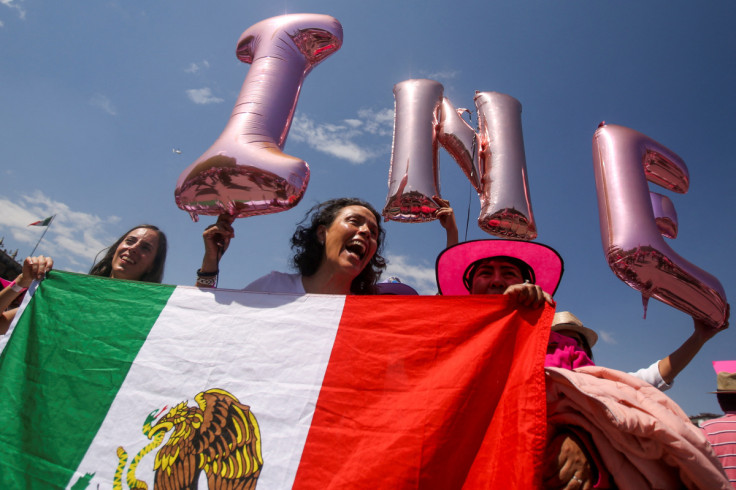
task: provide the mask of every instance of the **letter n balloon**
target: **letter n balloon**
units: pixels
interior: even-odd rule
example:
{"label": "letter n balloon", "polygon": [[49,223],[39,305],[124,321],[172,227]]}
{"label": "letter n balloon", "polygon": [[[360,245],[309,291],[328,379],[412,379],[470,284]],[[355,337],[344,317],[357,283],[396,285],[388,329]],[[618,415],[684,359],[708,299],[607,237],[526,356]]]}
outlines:
{"label": "letter n balloon", "polygon": [[210,148],[182,173],[176,185],[175,196],[177,205],[197,220],[198,214],[217,215],[225,213],[238,217],[268,214],[290,209],[300,201],[306,189],[309,178],[309,168],[306,162],[296,157],[285,154],[283,150],[296,107],[302,82],[314,67],[341,47],[343,34],[341,24],[331,16],[314,14],[290,14],[266,19],[250,27],[241,36],[235,53],[240,60],[251,65],[230,118],[223,132]]}
{"label": "letter n balloon", "polygon": [[481,203],[481,211],[478,222],[480,228],[493,235],[529,240],[536,238],[537,234],[530,201],[521,123],[521,104],[511,96],[495,92],[476,92],[474,99],[477,111],[479,128],[477,132],[460,116],[467,109],[456,109],[449,100],[443,96],[443,87],[439,82],[425,79],[411,79],[399,83],[394,86],[395,104],[394,136],[389,179],[389,191],[383,214],[387,220],[418,222],[436,219],[437,204],[431,198],[439,193],[439,174],[438,149],[441,145],[454,159],[478,193]]}
{"label": "letter n balloon", "polygon": [[678,193],[686,193],[689,186],[689,173],[684,161],[672,151],[643,134],[625,127],[601,123],[593,138],[593,157],[603,249],[609,265],[617,277],[633,288],[641,292],[645,307],[649,298],[653,297],[715,327],[723,323],[728,308],[724,289],[718,279],[681,257],[665,243],[662,235],[673,238],[677,236],[677,216],[670,200],[664,196],[649,191],[648,181]]}

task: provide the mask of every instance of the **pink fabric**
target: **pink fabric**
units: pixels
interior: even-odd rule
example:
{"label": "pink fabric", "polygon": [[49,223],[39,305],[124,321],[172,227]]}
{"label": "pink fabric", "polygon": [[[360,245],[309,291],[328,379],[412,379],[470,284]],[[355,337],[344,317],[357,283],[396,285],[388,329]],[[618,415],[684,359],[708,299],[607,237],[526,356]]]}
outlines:
{"label": "pink fabric", "polygon": [[574,339],[556,332],[551,332],[548,345],[548,350],[545,361],[545,367],[556,367],[566,369],[573,369],[585,366],[592,366],[596,365],[592,361]]}
{"label": "pink fabric", "polygon": [[607,470],[614,478],[618,488],[642,488],[673,489],[685,487],[692,489],[731,489],[730,485],[717,458],[700,429],[694,426],[677,404],[653,386],[626,373],[598,366],[586,366],[573,371],[554,367],[546,368],[547,382],[548,420],[553,427],[577,426],[589,434],[597,451]]}

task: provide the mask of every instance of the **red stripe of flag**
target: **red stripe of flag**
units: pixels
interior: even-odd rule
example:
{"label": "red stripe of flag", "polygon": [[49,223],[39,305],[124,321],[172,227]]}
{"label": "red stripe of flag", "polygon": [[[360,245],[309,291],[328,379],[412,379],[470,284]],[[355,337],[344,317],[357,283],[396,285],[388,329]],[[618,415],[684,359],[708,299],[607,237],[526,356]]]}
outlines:
{"label": "red stripe of flag", "polygon": [[546,435],[546,409],[543,364],[554,310],[513,309],[504,296],[432,297],[384,297],[380,311],[370,297],[348,296],[293,488],[537,488],[541,482],[541,464]]}

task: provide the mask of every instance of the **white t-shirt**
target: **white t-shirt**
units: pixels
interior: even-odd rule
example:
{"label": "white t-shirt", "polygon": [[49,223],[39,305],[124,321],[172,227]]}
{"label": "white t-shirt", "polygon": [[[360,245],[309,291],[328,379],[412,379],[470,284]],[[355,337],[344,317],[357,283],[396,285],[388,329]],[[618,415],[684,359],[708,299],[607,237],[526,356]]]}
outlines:
{"label": "white t-shirt", "polygon": [[647,368],[643,368],[635,372],[631,372],[630,374],[652,385],[661,391],[666,391],[675,383],[668,384],[663,380],[658,367],[659,361],[656,361]]}
{"label": "white t-shirt", "polygon": [[263,292],[282,293],[306,294],[302,281],[302,275],[297,273],[293,274],[289,274],[276,271],[272,272],[254,281],[243,289],[247,291]]}

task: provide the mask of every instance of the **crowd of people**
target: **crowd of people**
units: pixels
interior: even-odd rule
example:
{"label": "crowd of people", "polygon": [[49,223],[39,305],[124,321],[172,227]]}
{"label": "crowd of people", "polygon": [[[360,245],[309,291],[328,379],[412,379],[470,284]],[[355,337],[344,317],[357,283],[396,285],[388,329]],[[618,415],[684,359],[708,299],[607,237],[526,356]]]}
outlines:
{"label": "crowd of people", "polygon": [[[692,425],[682,411],[663,394],[708,340],[728,326],[728,318],[716,329],[693,317],[694,332],[678,349],[644,369],[628,374],[596,366],[592,350],[599,336],[570,312],[558,311],[553,319],[545,362],[548,398],[548,435],[543,482],[544,488],[638,488],[643,482],[651,487],[669,488],[672,481],[699,488],[724,488],[730,481],[736,489],[736,373],[718,374],[718,397],[726,417],[704,424],[704,432]],[[251,282],[244,290],[301,294],[411,294],[412,289],[378,282],[387,262],[382,255],[385,231],[381,225],[381,215],[367,202],[354,198],[336,198],[312,207],[291,237],[293,274],[275,271]],[[505,295],[515,308],[557,307],[553,297],[564,273],[563,259],[554,249],[539,243],[507,239],[477,240],[459,243],[454,215],[449,203],[436,195],[437,216],[447,235],[447,242],[436,263],[437,286],[439,295]],[[165,234],[153,225],[140,225],[123,234],[88,273],[118,279],[161,283],[168,248]],[[203,232],[204,254],[195,285],[200,288],[215,288],[219,274],[219,263],[234,236],[232,215],[223,214]],[[0,334],[5,334],[17,311],[12,305],[34,279],[41,279],[53,266],[52,258],[40,256],[25,259],[21,274],[0,292]],[[621,417],[633,417],[638,424],[660,424],[654,432],[665,435],[658,438],[644,431],[619,426]],[[591,410],[591,405],[621,412],[621,397],[626,397],[627,410],[614,421]],[[648,401],[662,407],[657,422],[641,417],[651,409],[639,406],[642,392]],[[633,448],[649,445],[649,455]]]}

